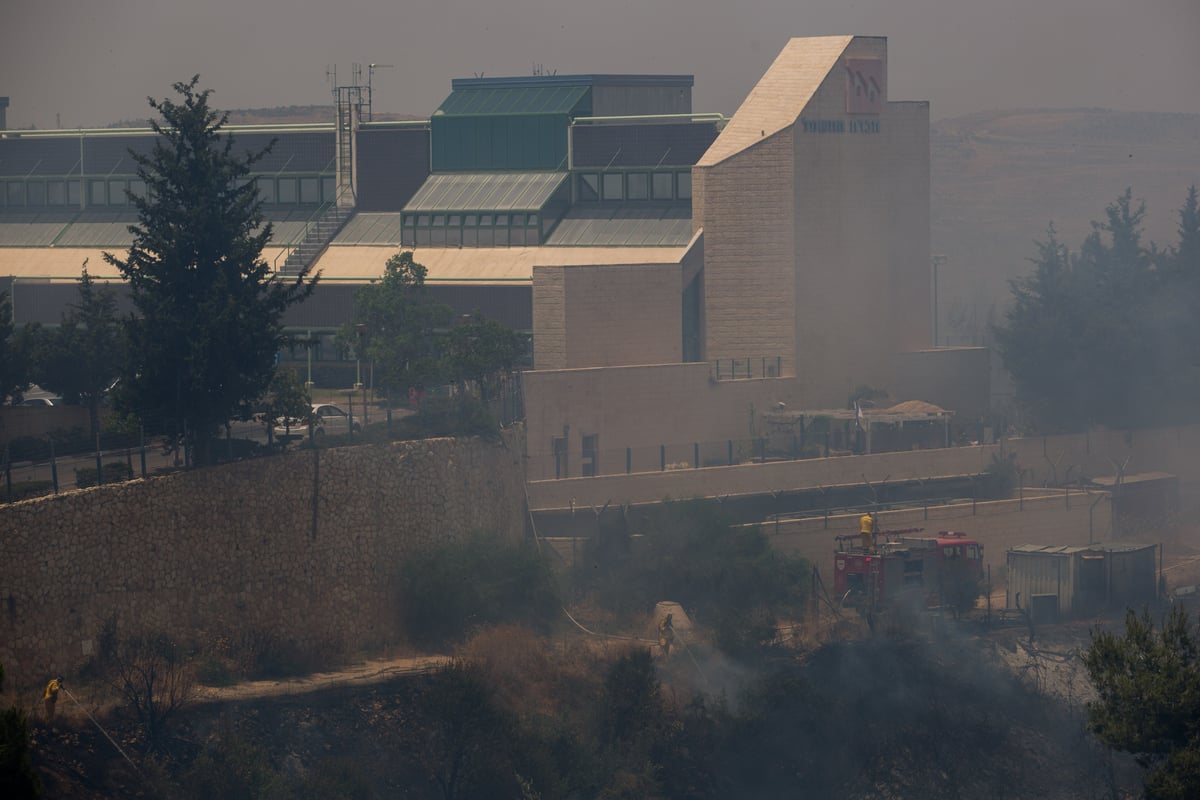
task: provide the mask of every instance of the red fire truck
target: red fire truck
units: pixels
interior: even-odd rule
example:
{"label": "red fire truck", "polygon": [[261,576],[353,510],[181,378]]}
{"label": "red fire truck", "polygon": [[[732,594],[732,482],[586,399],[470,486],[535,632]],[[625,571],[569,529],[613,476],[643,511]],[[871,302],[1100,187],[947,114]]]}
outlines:
{"label": "red fire truck", "polygon": [[872,610],[907,598],[930,607],[949,605],[959,609],[971,607],[978,596],[983,577],[983,546],[963,533],[943,531],[933,536],[920,536],[924,529],[915,528],[866,534],[838,536],[834,563],[834,593],[842,604]]}

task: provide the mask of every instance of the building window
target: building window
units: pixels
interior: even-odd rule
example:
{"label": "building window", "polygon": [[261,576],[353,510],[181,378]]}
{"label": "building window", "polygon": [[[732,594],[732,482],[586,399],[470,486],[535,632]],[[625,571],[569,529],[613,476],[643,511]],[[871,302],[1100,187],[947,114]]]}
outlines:
{"label": "building window", "polygon": [[645,173],[629,173],[627,177],[627,198],[630,200],[645,200],[649,199],[648,175]]}
{"label": "building window", "polygon": [[479,227],[484,228],[490,228],[493,224],[493,216],[489,214],[484,214],[480,216]]}
{"label": "building window", "polygon": [[127,182],[123,180],[114,180],[109,182],[109,196],[111,205],[128,205],[128,200],[126,195],[126,191],[128,186]]}
{"label": "building window", "polygon": [[106,182],[102,180],[93,180],[89,182],[89,196],[88,200],[90,205],[107,205],[106,186]]}
{"label": "building window", "polygon": [[318,177],[306,177],[300,179],[300,202],[306,204],[316,204],[320,202],[320,182]]}
{"label": "building window", "polygon": [[619,173],[607,173],[603,175],[602,200],[623,200],[623,174]]}
{"label": "building window", "polygon": [[67,190],[65,181],[52,181],[47,184],[47,204],[54,206],[58,206],[65,205],[67,201]]}
{"label": "building window", "polygon": [[296,204],[298,199],[298,193],[297,182],[295,178],[282,178],[278,180],[277,195],[277,202],[280,204]]}
{"label": "building window", "polygon": [[473,227],[465,227],[462,232],[462,240],[464,246],[477,246],[478,242],[479,232],[477,228]]}
{"label": "building window", "polygon": [[321,186],[322,198],[324,202],[332,202],[336,200],[336,182],[334,177],[330,176],[321,178]]}
{"label": "building window", "polygon": [[260,177],[256,181],[259,196],[262,202],[268,204],[274,204],[276,201],[275,181],[271,178],[264,178]]}
{"label": "building window", "polygon": [[81,185],[79,180],[73,180],[67,182],[67,187],[68,205],[79,205],[81,201]]}
{"label": "building window", "polygon": [[45,182],[39,181],[32,181],[27,184],[27,196],[28,204],[34,206],[42,206],[46,205],[46,186]]}
{"label": "building window", "polygon": [[555,478],[567,478],[569,474],[567,438],[565,436],[561,437],[552,437],[552,449],[555,465]]}
{"label": "building window", "polygon": [[[498,223],[497,227],[493,229],[495,238],[494,245],[497,246],[506,246],[510,245],[509,230],[507,226],[501,227]],[[502,217],[498,216],[498,221]]]}
{"label": "building window", "polygon": [[537,228],[539,218],[537,214],[529,214],[527,220],[527,226],[531,228]]}
{"label": "building window", "polygon": [[597,201],[599,198],[599,176],[594,173],[585,173],[579,175],[578,188],[579,201]]}
{"label": "building window", "polygon": [[478,230],[478,246],[483,247],[493,247],[495,242],[494,231],[491,227],[485,227],[481,226]]}
{"label": "building window", "polygon": [[677,181],[678,191],[677,195],[679,199],[691,199],[692,195],[692,176],[690,172],[681,172],[677,174]]}
{"label": "building window", "polygon": [[432,218],[432,227],[444,227],[446,223],[446,216],[443,214],[435,214]]}
{"label": "building window", "polygon": [[598,435],[596,434],[582,436],[581,467],[581,472],[583,476],[594,476],[598,475]]}
{"label": "building window", "polygon": [[478,215],[474,214],[467,214],[464,218],[464,226],[468,228],[474,228],[478,226]]}
{"label": "building window", "polygon": [[655,172],[652,177],[652,195],[654,200],[668,200],[673,199],[674,195],[673,188],[674,177],[673,173],[667,172]]}
{"label": "building window", "polygon": [[145,198],[147,195],[147,186],[144,180],[138,179],[130,180],[129,187],[130,192],[134,197],[141,198]]}

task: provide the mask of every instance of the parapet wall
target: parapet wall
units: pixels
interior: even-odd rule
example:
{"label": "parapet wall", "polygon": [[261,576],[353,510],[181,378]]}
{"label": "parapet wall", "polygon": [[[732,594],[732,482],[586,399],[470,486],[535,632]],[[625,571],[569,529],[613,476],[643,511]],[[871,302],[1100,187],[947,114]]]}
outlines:
{"label": "parapet wall", "polygon": [[300,647],[356,648],[398,639],[398,576],[405,557],[433,543],[484,530],[515,541],[525,533],[522,443],[496,444],[474,439],[439,439],[310,451],[62,494],[0,506],[0,657],[14,686],[37,681],[54,672],[71,672],[92,653],[101,624],[114,613],[122,630],[157,629],[188,643],[245,631],[267,631]]}

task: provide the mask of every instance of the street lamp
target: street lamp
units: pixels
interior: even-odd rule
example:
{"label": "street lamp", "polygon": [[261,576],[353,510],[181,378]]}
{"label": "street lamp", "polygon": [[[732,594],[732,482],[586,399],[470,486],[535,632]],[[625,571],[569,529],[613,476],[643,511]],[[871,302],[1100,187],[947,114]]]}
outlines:
{"label": "street lamp", "polygon": [[367,325],[359,323],[354,326],[356,337],[355,356],[356,354],[356,380],[354,386],[354,390],[361,390],[363,386],[361,379],[361,355],[363,339],[367,329]]}

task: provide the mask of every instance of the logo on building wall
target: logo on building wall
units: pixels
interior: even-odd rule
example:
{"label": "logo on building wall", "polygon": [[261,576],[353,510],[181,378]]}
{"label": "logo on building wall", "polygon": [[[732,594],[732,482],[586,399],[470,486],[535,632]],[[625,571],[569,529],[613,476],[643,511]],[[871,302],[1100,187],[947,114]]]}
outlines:
{"label": "logo on building wall", "polygon": [[883,82],[883,63],[881,59],[849,59],[845,60],[846,78],[846,113],[851,114],[878,114],[882,112],[884,99]]}

